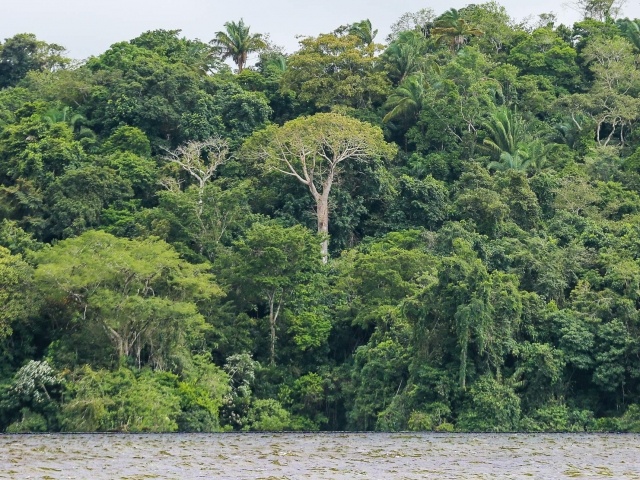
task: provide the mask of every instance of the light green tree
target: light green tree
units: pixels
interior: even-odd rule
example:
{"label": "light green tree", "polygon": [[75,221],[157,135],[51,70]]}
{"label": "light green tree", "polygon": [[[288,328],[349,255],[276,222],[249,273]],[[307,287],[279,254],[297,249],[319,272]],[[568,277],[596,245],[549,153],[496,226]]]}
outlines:
{"label": "light green tree", "polygon": [[32,306],[32,300],[29,294],[31,291],[30,283],[32,275],[32,268],[18,255],[12,255],[8,249],[0,246],[0,340],[11,334],[12,330],[11,326],[15,321],[25,317],[29,312]]}
{"label": "light green tree", "polygon": [[392,158],[396,151],[395,146],[386,143],[380,129],[355,119],[332,113],[322,113],[307,117],[301,117],[286,123],[281,127],[271,126],[255,135],[246,145],[246,149],[262,160],[267,171],[273,171],[291,176],[307,187],[315,202],[318,232],[325,237],[322,241],[322,256],[325,263],[328,257],[328,237],[330,206],[329,198],[333,186],[339,179],[346,163],[351,162],[374,162]]}
{"label": "light green tree", "polygon": [[339,106],[360,109],[382,104],[389,90],[389,81],[385,72],[378,67],[379,61],[378,54],[382,47],[374,43],[368,45],[358,36],[332,33],[302,39],[300,49],[287,59],[287,68],[282,77],[282,89],[296,94],[299,100],[312,104],[318,109],[327,110]]}
{"label": "light green tree", "polygon": [[62,241],[54,247],[38,254],[38,266],[35,276],[36,286],[50,302],[69,305],[74,312],[73,321],[80,329],[93,324],[103,330],[115,353],[119,358],[130,357],[140,366],[143,362],[160,369],[169,369],[171,355],[198,339],[207,327],[196,303],[223,294],[209,273],[207,265],[194,265],[184,262],[168,244],[157,239],[135,240],[121,239],[100,231],[89,231],[78,237]]}
{"label": "light green tree", "polygon": [[591,89],[586,93],[579,93],[558,98],[558,106],[566,111],[570,112],[571,119],[579,131],[594,129],[596,140],[600,146],[608,146],[612,141],[624,145],[634,123],[637,119],[640,106],[640,101],[637,97],[637,93],[640,89],[640,72],[635,65],[635,56],[632,45],[623,37],[610,38],[597,38],[587,44],[582,53],[584,61],[588,64],[594,79]]}

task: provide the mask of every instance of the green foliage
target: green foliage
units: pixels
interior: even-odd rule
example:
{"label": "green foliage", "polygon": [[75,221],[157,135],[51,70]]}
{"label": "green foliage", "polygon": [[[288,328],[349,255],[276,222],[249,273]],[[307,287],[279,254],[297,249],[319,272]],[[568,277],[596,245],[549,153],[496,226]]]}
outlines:
{"label": "green foliage", "polygon": [[495,191],[482,188],[469,190],[459,196],[456,201],[455,207],[461,218],[473,220],[477,224],[479,232],[488,235],[495,236],[506,217],[508,212],[508,208],[503,202],[501,197]]}
{"label": "green foliage", "polygon": [[292,396],[294,400],[291,410],[312,420],[314,429],[320,428],[321,426],[325,426],[328,420],[324,414],[322,407],[325,402],[326,392],[326,380],[316,373],[309,373],[298,378],[294,383],[292,390]]}
{"label": "green foliage", "polygon": [[420,74],[415,74],[406,78],[393,93],[390,95],[386,105],[389,111],[384,117],[383,121],[387,122],[397,117],[413,117],[417,118],[422,106],[425,96],[424,77]]}
{"label": "green foliage", "polygon": [[69,63],[69,59],[63,56],[64,47],[54,44],[49,44],[37,39],[35,35],[27,33],[22,33],[7,39],[0,46],[0,88],[15,86],[29,71],[36,70],[45,71],[63,67]]}
{"label": "green foliage", "polygon": [[25,320],[27,316],[33,309],[33,298],[31,285],[33,273],[31,267],[24,262],[20,255],[12,255],[9,250],[0,246],[0,340],[10,335],[12,331],[12,324],[17,321]]}
{"label": "green foliage", "polygon": [[417,150],[427,153],[439,150],[455,151],[461,145],[470,150],[466,155],[470,154],[475,147],[477,133],[487,115],[500,100],[503,94],[500,83],[491,76],[494,65],[489,58],[470,45],[464,48],[435,72],[431,76],[430,83],[433,87],[428,89],[424,104],[427,108],[423,109],[415,128],[408,131],[405,140],[414,144]]}
{"label": "green foliage", "polygon": [[41,414],[33,412],[26,408],[21,411],[21,418],[7,427],[5,431],[7,433],[30,433],[45,432],[49,429],[45,418]]}
{"label": "green foliage", "polygon": [[149,141],[145,134],[138,128],[125,125],[117,128],[103,144],[104,153],[125,152],[129,152],[141,157],[149,157],[151,154],[151,146]]}
{"label": "green foliage", "polygon": [[176,381],[175,375],[167,373],[155,374],[147,370],[136,373],[128,369],[121,368],[113,372],[102,370],[94,371],[88,366],[74,373],[75,379],[68,393],[70,400],[64,405],[62,410],[64,431],[112,431],[135,432],[169,432],[178,430],[177,418],[180,412],[180,398],[177,392],[171,388]]}
{"label": "green foliage", "polygon": [[408,429],[412,431],[452,431],[452,425],[445,420],[451,415],[451,409],[445,404],[436,402],[426,406],[422,411],[412,411],[408,421]]}
{"label": "green foliage", "polygon": [[304,305],[309,300],[309,293],[305,291],[304,285],[312,285],[321,265],[317,247],[318,239],[307,229],[301,226],[285,228],[277,224],[268,224],[256,223],[248,230],[243,238],[235,242],[233,252],[220,258],[220,268],[225,271],[221,276],[229,285],[237,302],[241,305],[258,305],[258,312],[264,311],[268,322],[270,342],[269,351],[269,360],[272,365],[276,361],[276,343],[281,318],[293,315],[291,330],[294,335],[294,342],[304,350],[322,344],[326,340],[330,325],[320,309],[303,310],[298,312],[289,310],[294,302],[300,302]]}
{"label": "green foliage", "polygon": [[0,155],[4,161],[0,173],[5,180],[15,180],[19,178],[29,178],[36,182],[41,187],[50,181],[51,177],[59,174],[69,165],[80,160],[85,156],[79,143],[74,140],[72,128],[65,123],[60,122],[51,124],[42,119],[40,113],[44,107],[43,103],[25,106],[24,116],[19,121],[4,129],[0,135]]}
{"label": "green foliage", "polygon": [[272,113],[272,109],[269,105],[267,97],[261,92],[247,92],[237,87],[232,89],[230,88],[220,92],[215,97],[217,106],[220,110],[220,114],[224,125],[229,133],[229,137],[238,145],[247,137],[252,133],[265,127]]}
{"label": "green foliage", "polygon": [[210,355],[199,354],[194,356],[192,365],[188,366],[182,373],[182,380],[176,384],[180,400],[181,412],[177,419],[179,432],[211,432],[220,430],[219,412],[230,391],[229,378],[224,371],[211,362]]}
{"label": "green foliage", "polygon": [[[391,339],[387,339],[375,344],[370,344],[357,348],[354,357],[354,366],[352,375],[353,389],[353,405],[349,412],[349,426],[357,430],[373,430],[376,426],[379,417],[384,418],[383,410],[392,405],[397,396],[406,382],[407,368],[410,353],[406,347]],[[385,425],[389,425],[388,418]]]}
{"label": "green foliage", "polygon": [[620,424],[621,430],[629,432],[636,433],[640,432],[640,409],[637,404],[635,405],[631,405],[625,413],[620,420]]}
{"label": "green foliage", "polygon": [[134,240],[119,239],[103,232],[91,231],[81,236],[61,242],[53,248],[39,254],[35,281],[37,286],[50,303],[63,305],[71,319],[71,325],[90,332],[92,324],[103,329],[117,357],[130,357],[140,365],[144,362],[166,369],[175,362],[179,349],[196,344],[206,328],[203,318],[199,312],[196,303],[222,294],[207,270],[207,265],[191,265],[181,260],[170,246],[158,239]]}
{"label": "green foliage", "polygon": [[277,400],[271,399],[265,399],[263,400],[256,400],[252,405],[248,415],[248,429],[254,431],[282,431],[291,429],[291,420],[289,412],[286,411]]}
{"label": "green foliage", "polygon": [[389,83],[384,72],[377,68],[376,54],[380,48],[374,43],[366,44],[356,35],[349,34],[342,36],[334,33],[305,38],[300,41],[301,49],[289,57],[287,63],[288,67],[283,76],[282,83],[284,89],[296,92],[300,101],[310,104],[312,108],[325,111],[339,105],[361,109],[382,105],[389,89]]}
{"label": "green foliage", "polygon": [[250,34],[250,29],[248,25],[245,25],[243,19],[238,22],[228,22],[224,24],[226,31],[218,31],[215,37],[210,43],[217,49],[222,59],[231,58],[238,67],[238,73],[241,73],[247,61],[248,54],[266,48],[266,44],[261,34]]}
{"label": "green foliage", "polygon": [[411,76],[415,75],[419,76],[428,66],[434,64],[427,61],[426,55],[429,49],[429,43],[422,33],[416,29],[400,32],[397,38],[389,44],[383,55],[383,60],[389,73],[390,77],[394,80],[394,84],[400,83]]}
{"label": "green foliage", "polygon": [[198,40],[191,40],[183,37],[179,37],[181,30],[156,30],[146,32],[131,41],[131,44],[154,52],[172,62],[185,64],[194,71],[201,74],[207,74],[213,71],[221,68],[221,62],[212,55],[212,48],[208,45]]}
{"label": "green foliage", "polygon": [[173,189],[158,192],[158,204],[156,208],[144,211],[139,217],[138,224],[151,234],[161,237],[183,252],[185,256],[213,261],[222,245],[227,245],[249,226],[254,217],[250,211],[249,200],[251,186],[248,181],[226,188],[218,183],[208,184],[201,191],[195,186],[190,186],[184,191]]}
{"label": "green foliage", "polygon": [[565,91],[575,91],[580,81],[580,73],[577,61],[577,54],[574,48],[561,37],[558,32],[549,27],[535,29],[530,35],[520,35],[514,46],[509,53],[508,61],[519,68],[522,75],[537,75],[551,77],[556,83],[556,89],[561,89]]}
{"label": "green foliage", "polygon": [[126,181],[113,170],[106,168],[88,166],[72,170],[69,170],[55,180],[47,190],[48,217],[47,221],[46,238],[66,238],[78,235],[87,230],[98,226],[103,223],[100,217],[103,211],[109,204],[130,198],[133,194],[130,184]]}
{"label": "green foliage", "polygon": [[86,66],[100,78],[101,85],[94,86],[91,99],[86,108],[98,132],[107,135],[124,125],[140,128],[154,145],[175,146],[189,139],[202,139],[224,133],[220,109],[213,95],[215,87],[213,80],[203,78],[201,73],[190,65],[179,62],[172,62],[157,52],[129,43],[116,43],[101,56],[92,59]]}
{"label": "green foliage", "polygon": [[430,256],[415,246],[420,242],[419,231],[408,231],[389,234],[383,239],[364,248],[360,252],[352,251],[342,257],[340,264],[341,286],[349,298],[348,309],[353,323],[365,327],[372,325],[391,323],[402,317],[399,310],[401,301],[418,293],[424,275],[429,269]]}
{"label": "green foliage", "polygon": [[33,236],[24,231],[15,221],[4,219],[0,223],[0,246],[7,248],[12,254],[21,254],[23,255],[30,251],[35,251],[42,247],[43,245],[34,240]]}
{"label": "green foliage", "polygon": [[484,143],[488,148],[500,154],[505,153],[514,156],[518,153],[520,143],[523,141],[526,133],[524,120],[514,115],[508,110],[502,109],[496,111],[490,118],[490,119],[484,126],[488,133],[488,138],[485,138]]}
{"label": "green foliage", "polygon": [[436,19],[435,26],[431,31],[438,39],[438,41],[449,44],[451,51],[459,50],[467,42],[470,37],[477,36],[481,36],[485,33],[469,24],[460,14],[458,10],[451,8]]}
{"label": "green foliage", "polygon": [[[298,51],[287,54],[242,22],[227,22],[210,44],[182,37],[179,30],[151,30],[70,68],[61,47],[22,33],[0,43],[0,430],[9,432],[72,431],[368,430],[459,431],[638,431],[640,396],[640,85],[638,20],[615,20],[617,2],[578,1],[586,18],[569,28],[542,14],[534,27],[514,22],[495,1],[439,12],[426,9],[400,17],[385,45],[377,43],[375,27],[367,19],[302,39]],[[252,52],[259,57],[255,66],[247,65]],[[235,62],[237,75],[223,61]]]}
{"label": "green foliage", "polygon": [[490,432],[506,432],[518,430],[520,416],[520,400],[513,390],[507,385],[501,383],[490,376],[485,375],[472,385],[468,393],[465,405],[456,424],[456,428],[465,431]]}

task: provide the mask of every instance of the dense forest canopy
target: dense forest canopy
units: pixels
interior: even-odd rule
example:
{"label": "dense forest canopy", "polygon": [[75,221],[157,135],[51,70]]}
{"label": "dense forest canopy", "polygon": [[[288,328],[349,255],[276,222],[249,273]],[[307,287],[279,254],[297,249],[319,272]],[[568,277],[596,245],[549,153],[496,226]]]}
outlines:
{"label": "dense forest canopy", "polygon": [[572,26],[558,24],[551,13],[528,23],[517,23],[494,1],[436,13],[429,9],[401,15],[384,40],[366,17],[301,40],[299,49],[288,56],[240,19],[231,20],[207,42],[183,38],[179,30],[151,30],[80,63],[65,57],[64,49],[25,32],[0,43],[0,431],[188,431],[251,430],[640,431],[640,20],[624,18],[618,2],[583,0],[583,18]]}

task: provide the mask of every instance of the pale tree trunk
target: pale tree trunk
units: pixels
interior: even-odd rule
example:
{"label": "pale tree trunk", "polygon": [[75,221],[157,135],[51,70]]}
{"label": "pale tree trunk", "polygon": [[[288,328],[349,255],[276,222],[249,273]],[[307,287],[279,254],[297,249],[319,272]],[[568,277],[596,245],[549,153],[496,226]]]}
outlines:
{"label": "pale tree trunk", "polygon": [[316,199],[317,211],[317,219],[318,233],[323,236],[323,240],[321,244],[322,263],[326,264],[328,260],[328,228],[329,218],[328,195],[324,194],[320,196]]}
{"label": "pale tree trunk", "polygon": [[270,334],[270,364],[275,366],[275,353],[276,331],[276,325],[282,303],[281,300],[278,304],[276,308],[275,303],[276,292],[274,290],[269,296],[269,312]]}
{"label": "pale tree trunk", "polygon": [[112,341],[115,346],[118,353],[119,359],[122,359],[126,354],[126,341],[124,337],[119,334],[112,328],[105,323],[103,323],[103,327]]}

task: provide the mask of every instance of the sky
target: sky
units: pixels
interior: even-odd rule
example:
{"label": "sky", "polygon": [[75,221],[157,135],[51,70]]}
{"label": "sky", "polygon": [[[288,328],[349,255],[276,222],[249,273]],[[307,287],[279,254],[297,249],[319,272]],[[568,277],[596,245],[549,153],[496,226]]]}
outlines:
{"label": "sky", "polygon": [[[297,35],[312,36],[332,31],[339,26],[369,18],[379,31],[378,40],[383,41],[389,32],[389,28],[404,12],[414,12],[424,8],[431,8],[438,14],[450,8],[460,8],[469,3],[482,3],[484,0],[430,0],[311,0],[237,0],[233,1],[209,0],[0,0],[0,39],[8,38],[18,33],[34,33],[39,39],[64,46],[71,58],[80,60],[103,53],[113,43],[132,39],[145,31],[159,29],[181,29],[184,37],[209,42],[227,21],[244,19],[254,33],[268,33],[273,43],[284,47],[287,52],[294,52],[298,46]],[[538,0],[534,1],[504,0],[499,2],[506,7],[510,16],[517,20],[543,13],[554,12],[562,23],[570,24],[579,19],[579,14],[560,0]],[[640,0],[629,0],[622,12],[632,18],[640,18]]]}

